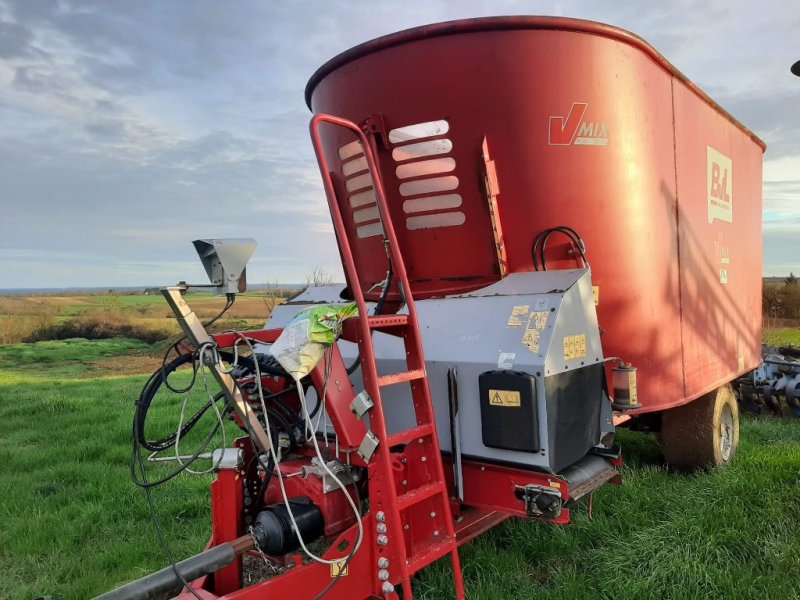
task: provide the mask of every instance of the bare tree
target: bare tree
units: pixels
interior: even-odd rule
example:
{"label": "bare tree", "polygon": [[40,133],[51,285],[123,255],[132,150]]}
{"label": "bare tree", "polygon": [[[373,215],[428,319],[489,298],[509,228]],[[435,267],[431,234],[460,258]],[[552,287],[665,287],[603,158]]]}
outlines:
{"label": "bare tree", "polygon": [[263,300],[267,309],[267,316],[269,316],[273,310],[282,300],[282,293],[280,290],[279,285],[277,280],[270,281],[267,281],[264,286],[264,293]]}
{"label": "bare tree", "polygon": [[306,276],[307,287],[316,287],[329,285],[335,282],[335,275],[321,267],[315,265],[310,272]]}

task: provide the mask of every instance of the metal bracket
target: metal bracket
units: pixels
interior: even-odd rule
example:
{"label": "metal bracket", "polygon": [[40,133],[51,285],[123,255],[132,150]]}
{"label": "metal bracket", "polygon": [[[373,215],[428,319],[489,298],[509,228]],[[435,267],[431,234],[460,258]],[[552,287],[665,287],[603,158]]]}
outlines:
{"label": "metal bracket", "polygon": [[523,486],[515,485],[515,495],[520,499],[524,500],[526,512],[529,517],[541,518],[549,520],[558,518],[561,514],[563,502],[560,492],[556,489],[544,486],[532,484]]}
{"label": "metal bracket", "polygon": [[[321,465],[320,461],[316,458],[313,458],[310,466],[303,466],[301,472],[303,478],[307,478],[312,475],[317,477],[322,481],[323,493],[326,494],[336,491],[340,489],[339,485]],[[360,475],[358,471],[352,467],[344,465],[338,458],[326,463],[328,468],[345,487],[349,486],[360,480]]]}
{"label": "metal bracket", "polygon": [[227,469],[240,470],[244,463],[244,453],[242,449],[238,448],[215,449],[212,454],[212,464],[216,465],[218,469]]}
{"label": "metal bracket", "polygon": [[365,462],[369,462],[374,454],[380,442],[376,435],[368,430],[357,451],[359,455]]}
{"label": "metal bracket", "polygon": [[355,414],[357,418],[362,419],[365,414],[375,405],[366,390],[364,390],[357,394],[350,405],[350,410]]}
{"label": "metal bracket", "polygon": [[359,125],[366,134],[370,134],[379,139],[384,148],[389,148],[389,141],[384,119],[382,113],[377,113],[368,117],[363,121]]}

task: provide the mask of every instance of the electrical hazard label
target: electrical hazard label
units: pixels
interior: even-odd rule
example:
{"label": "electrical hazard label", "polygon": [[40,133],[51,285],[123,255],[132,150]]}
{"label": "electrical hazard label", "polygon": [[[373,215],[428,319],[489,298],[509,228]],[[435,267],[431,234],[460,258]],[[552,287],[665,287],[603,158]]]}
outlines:
{"label": "electrical hazard label", "polygon": [[331,563],[330,568],[330,575],[332,578],[336,577],[340,577],[347,576],[349,573],[348,559],[345,559]]}
{"label": "electrical hazard label", "polygon": [[586,338],[585,334],[578,334],[580,335],[565,336],[563,339],[563,352],[564,360],[570,360],[582,358],[585,358],[587,354],[586,343]]}
{"label": "electrical hazard label", "polygon": [[512,407],[521,407],[521,395],[519,391],[505,390],[499,390],[489,389],[489,402],[491,406]]}

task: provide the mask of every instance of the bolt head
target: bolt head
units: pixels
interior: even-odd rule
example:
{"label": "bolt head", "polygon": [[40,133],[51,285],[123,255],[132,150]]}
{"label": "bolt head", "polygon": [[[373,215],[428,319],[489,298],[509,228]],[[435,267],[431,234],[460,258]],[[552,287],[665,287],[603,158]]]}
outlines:
{"label": "bolt head", "polygon": [[376,520],[379,522],[385,522],[386,518],[385,513],[382,511],[378,511],[376,514]]}
{"label": "bolt head", "polygon": [[421,456],[421,461],[424,462],[428,461],[427,460],[427,457],[423,456],[422,458]]}
{"label": "bolt head", "polygon": [[376,527],[377,533],[382,534],[387,532],[387,527],[385,523],[378,523]]}
{"label": "bolt head", "polygon": [[384,546],[388,545],[388,536],[384,535],[378,535],[377,540],[378,545],[380,546]]}
{"label": "bolt head", "polygon": [[387,569],[389,565],[389,559],[385,557],[380,557],[378,560],[378,565],[379,569]]}
{"label": "bolt head", "polygon": [[430,515],[431,518],[435,518],[436,516],[436,512],[431,512]]}
{"label": "bolt head", "polygon": [[388,570],[384,569],[381,569],[378,573],[378,579],[381,581],[386,581],[388,580],[390,576]]}
{"label": "bolt head", "polygon": [[383,583],[382,589],[383,593],[390,593],[394,592],[395,588],[394,587],[389,581]]}

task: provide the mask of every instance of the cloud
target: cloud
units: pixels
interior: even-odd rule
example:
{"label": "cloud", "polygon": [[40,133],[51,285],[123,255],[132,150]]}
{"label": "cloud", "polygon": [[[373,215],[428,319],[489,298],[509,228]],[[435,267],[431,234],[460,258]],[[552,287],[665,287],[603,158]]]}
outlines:
{"label": "cloud", "polygon": [[795,113],[799,82],[787,72],[796,58],[800,15],[778,2],[679,1],[643,7],[639,2],[588,3],[571,0],[556,2],[415,1],[361,3],[315,0],[293,3],[245,1],[232,5],[212,0],[183,3],[109,3],[104,0],[0,0],[0,110],[4,111],[0,139],[0,211],[0,246],[8,260],[0,260],[2,286],[57,286],[81,278],[85,285],[159,284],[185,279],[196,260],[189,241],[198,237],[251,236],[260,242],[250,273],[251,280],[299,281],[313,264],[340,273],[339,260],[316,163],[307,133],[309,115],[303,103],[303,86],[317,67],[334,55],[368,39],[405,28],[443,20],[499,13],[519,14],[531,11],[580,17],[614,23],[643,36],[770,145],[765,164],[765,253],[767,270],[799,263],[800,125]]}

